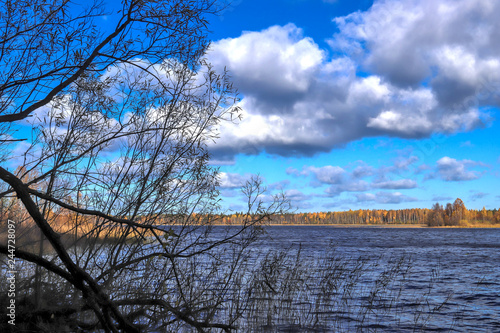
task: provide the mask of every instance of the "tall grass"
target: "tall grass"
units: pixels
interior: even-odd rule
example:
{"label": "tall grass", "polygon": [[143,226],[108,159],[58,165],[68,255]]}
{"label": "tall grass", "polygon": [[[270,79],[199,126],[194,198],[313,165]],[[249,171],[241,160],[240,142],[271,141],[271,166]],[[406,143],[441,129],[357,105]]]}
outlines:
{"label": "tall grass", "polygon": [[[426,280],[415,280],[411,257],[382,257],[374,260],[361,257],[349,257],[334,252],[336,248],[332,247],[320,256],[313,257],[304,255],[299,248],[268,252],[260,257],[254,253],[239,267],[230,292],[220,296],[220,304],[212,308],[207,304],[206,319],[211,320],[215,318],[220,322],[226,319],[241,332],[416,332],[430,330],[448,331],[452,329],[456,323],[453,306],[450,302],[451,295],[435,294],[434,286],[439,280],[439,270],[432,271]],[[43,281],[44,307],[36,314],[31,313],[33,290],[34,265],[23,262],[19,270],[18,283],[18,328],[49,332],[70,332],[77,327],[72,322],[78,322],[81,330],[83,322],[93,322],[92,312],[63,313],[64,304],[71,304],[73,308],[86,307],[79,296],[73,293],[70,285],[52,274],[45,274]],[[142,293],[153,292],[135,287],[137,279],[149,281],[139,284],[153,286],[158,283],[147,270],[157,270],[151,261],[151,267],[143,267],[140,276],[129,277],[130,281],[119,281],[107,291],[114,296],[127,295],[134,292]],[[219,269],[217,273],[200,274],[200,279],[212,276],[212,281],[192,281],[193,290],[200,293],[199,301],[204,302],[204,295],[211,300],[218,291],[218,285],[223,282],[224,266],[207,266],[210,270]],[[144,332],[190,332],[195,330],[173,319],[167,326],[164,321],[161,327],[143,321]],[[99,327],[88,327],[87,331],[92,332],[100,331]],[[4,287],[0,287],[0,294],[5,295]],[[174,289],[170,297],[176,298]]]}
{"label": "tall grass", "polygon": [[[451,295],[434,295],[433,288],[439,276],[438,271],[431,272],[427,283],[416,285],[412,280],[412,259],[403,256],[396,258],[380,258],[372,262],[362,258],[351,258],[340,256],[333,250],[319,258],[308,258],[300,253],[289,250],[269,253],[261,260],[253,273],[251,282],[248,288],[248,306],[239,323],[242,331],[249,332],[374,332],[379,331],[406,332],[415,332],[433,329],[446,331],[453,328],[456,318],[448,317],[453,308],[448,306]],[[447,312],[444,317],[441,312]]]}

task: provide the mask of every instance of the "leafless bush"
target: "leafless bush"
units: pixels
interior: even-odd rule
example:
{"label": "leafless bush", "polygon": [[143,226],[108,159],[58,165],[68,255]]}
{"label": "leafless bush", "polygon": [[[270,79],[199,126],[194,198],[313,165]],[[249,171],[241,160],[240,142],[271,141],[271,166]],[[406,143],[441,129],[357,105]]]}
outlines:
{"label": "leafless bush", "polygon": [[[23,270],[18,286],[17,330],[53,331],[52,324],[61,329],[114,332],[127,331],[174,330],[187,327],[200,331],[216,328],[229,331],[239,311],[218,316],[226,301],[226,295],[238,278],[240,261],[255,235],[255,226],[284,207],[285,202],[279,198],[265,206],[260,200],[263,190],[258,180],[250,182],[246,188],[249,206],[242,225],[214,238],[212,226],[220,212],[218,197],[218,170],[209,164],[208,142],[217,139],[217,124],[239,117],[238,97],[226,73],[216,73],[203,57],[209,44],[207,37],[207,16],[219,13],[224,4],[214,1],[148,1],[124,0],[117,7],[115,2],[51,0],[47,1],[4,1],[0,3],[0,181],[0,220],[12,219],[18,227],[16,256]],[[9,254],[7,243],[0,243],[0,253]]]}

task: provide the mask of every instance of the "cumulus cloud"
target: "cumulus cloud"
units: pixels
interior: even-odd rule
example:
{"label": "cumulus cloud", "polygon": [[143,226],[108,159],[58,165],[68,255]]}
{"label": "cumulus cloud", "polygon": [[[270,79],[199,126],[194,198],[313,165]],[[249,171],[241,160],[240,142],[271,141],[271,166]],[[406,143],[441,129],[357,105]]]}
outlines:
{"label": "cumulus cloud", "polygon": [[326,166],[318,168],[313,166],[306,168],[306,171],[311,173],[315,175],[316,179],[320,182],[326,184],[338,184],[342,182],[345,174],[345,170],[338,166]]}
{"label": "cumulus cloud", "polygon": [[373,118],[369,118],[367,126],[393,132],[397,132],[409,134],[428,133],[431,128],[432,130],[432,123],[424,116],[420,115],[412,116],[413,115],[405,116],[395,111],[390,110],[381,112],[380,114]]}
{"label": "cumulus cloud", "polygon": [[365,193],[355,194],[356,198],[357,198],[358,202],[374,202],[384,204],[398,204],[404,202],[408,202],[417,201],[418,199],[404,195],[399,192],[379,192],[375,194],[371,193]]}
{"label": "cumulus cloud", "polygon": [[464,181],[473,180],[479,178],[479,174],[475,171],[468,170],[468,166],[473,166],[477,164],[476,162],[469,160],[461,160],[461,161],[445,156],[437,161],[437,170],[440,178],[446,181]]}
{"label": "cumulus cloud", "polygon": [[361,161],[358,161],[362,164],[356,167],[355,167],[351,174],[355,178],[361,178],[369,176],[371,176],[374,174],[375,170],[372,166],[370,166],[365,163]]}
{"label": "cumulus cloud", "polygon": [[[434,68],[438,71],[433,79],[442,80],[449,79],[464,91],[468,91],[467,86],[473,87],[488,70],[497,68],[499,62],[495,56],[499,48],[498,33],[500,25],[496,18],[500,10],[500,4],[494,0],[477,1],[473,0],[426,0],[420,1],[406,0],[377,1],[367,12],[356,12],[347,16],[334,19],[341,31],[336,37],[344,43],[343,49],[350,53],[357,51],[363,65],[373,72],[386,78],[391,82],[400,86],[418,86],[423,80],[432,75]],[[361,43],[369,43],[369,47],[363,48]],[[332,46],[337,42],[335,38],[331,40]],[[439,98],[444,97],[439,93]]]}
{"label": "cumulus cloud", "polygon": [[286,169],[286,173],[297,177],[301,176],[305,176],[314,175],[315,179],[319,182],[323,184],[338,184],[342,182],[346,171],[342,167],[329,165],[321,167],[309,166],[304,166],[301,171],[294,168],[290,167]]}
{"label": "cumulus cloud", "polygon": [[311,199],[313,199],[314,195],[305,194],[301,191],[296,189],[289,189],[291,190],[286,190],[284,193],[286,198],[290,201],[291,206],[298,209],[309,209],[313,207],[313,204],[311,203]]}
{"label": "cumulus cloud", "polygon": [[287,199],[291,200],[293,202],[297,202],[306,201],[310,199],[310,196],[306,195],[300,191],[296,189],[291,189],[284,192]]}
{"label": "cumulus cloud", "polygon": [[361,192],[366,191],[370,189],[370,186],[368,182],[361,180],[355,180],[353,181],[348,181],[342,184],[334,185],[333,185],[329,187],[325,190],[326,195],[331,196],[337,196],[344,192]]}
{"label": "cumulus cloud", "polygon": [[400,179],[399,180],[383,181],[374,183],[371,185],[375,188],[386,189],[410,189],[418,187],[416,181],[409,179]]}
{"label": "cumulus cloud", "polygon": [[220,140],[210,148],[217,158],[229,158],[239,153],[256,154],[263,151],[284,156],[314,155],[319,152],[327,152],[348,142],[366,137],[383,135],[407,138],[427,137],[434,133],[449,133],[472,130],[491,118],[480,111],[482,106],[500,105],[500,24],[497,18],[500,13],[500,2],[489,0],[423,0],[375,1],[370,9],[334,19],[339,31],[329,40],[334,56],[322,49],[295,24],[271,27],[261,31],[245,32],[239,37],[216,41],[207,56],[217,69],[228,68],[243,97],[240,105],[244,110],[242,122],[237,125],[223,124],[220,129]]}
{"label": "cumulus cloud", "polygon": [[[329,185],[324,191],[326,196],[333,197],[338,196],[345,192],[363,192],[374,189],[387,189],[398,190],[418,188],[416,180],[399,177],[400,172],[407,169],[409,164],[416,161],[411,157],[406,159],[397,159],[392,166],[383,166],[378,169],[368,165],[362,161],[358,161],[354,166],[344,168],[339,166],[333,166],[329,165],[320,167],[310,166],[304,166],[301,171],[294,168],[287,168],[287,174],[297,177],[314,177],[310,185],[317,186]],[[387,179],[392,175],[399,179]]]}
{"label": "cumulus cloud", "polygon": [[245,93],[257,97],[259,101],[272,99],[273,103],[278,99],[286,104],[297,95],[307,92],[313,77],[318,70],[324,58],[324,53],[311,38],[304,37],[301,30],[291,23],[285,26],[274,26],[260,32],[245,32],[238,38],[230,38],[221,40],[215,43],[210,54],[213,65],[219,68],[225,66],[229,68],[235,84]]}
{"label": "cumulus cloud", "polygon": [[[361,202],[370,202],[386,204],[394,204],[418,200],[402,192],[418,188],[418,181],[409,178],[412,173],[408,166],[419,159],[401,156],[393,160],[392,164],[374,167],[360,160],[344,166],[333,165],[317,166],[305,165],[299,169],[292,167],[286,168],[286,174],[295,178],[310,180],[306,187],[311,186],[322,189],[315,194],[307,194],[303,192],[304,184],[297,187],[297,183],[292,180],[285,180],[273,183],[267,188],[273,193],[279,192],[285,194],[295,208],[306,209],[312,207],[313,200],[328,200],[330,205],[346,207],[345,204],[357,204]],[[220,173],[223,190],[232,192],[225,196],[233,195],[234,189],[241,186],[252,175],[248,174],[243,175],[235,173]],[[271,195],[261,197],[270,201]],[[389,190],[401,190],[393,192]]]}
{"label": "cumulus cloud", "polygon": [[227,189],[241,188],[244,184],[252,178],[252,174],[247,174],[243,175],[236,173],[232,173],[220,172],[219,175],[219,184],[220,188]]}
{"label": "cumulus cloud", "polygon": [[281,191],[286,188],[290,185],[290,181],[288,180],[282,180],[268,185],[267,188],[270,190],[276,190]]}

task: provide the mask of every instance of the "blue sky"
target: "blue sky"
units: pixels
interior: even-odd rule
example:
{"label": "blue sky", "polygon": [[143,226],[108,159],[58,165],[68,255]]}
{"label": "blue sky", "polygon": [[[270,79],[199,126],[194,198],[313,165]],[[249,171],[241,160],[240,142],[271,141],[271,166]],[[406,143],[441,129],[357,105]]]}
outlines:
{"label": "blue sky", "polygon": [[220,166],[223,199],[227,208],[237,211],[245,209],[239,188],[252,174],[259,174],[265,181],[271,193],[285,192],[299,212],[358,209],[395,209],[411,207],[430,207],[434,202],[447,203],[460,197],[469,208],[499,208],[500,162],[498,111],[500,104],[500,21],[500,5],[497,1],[453,0],[393,1],[239,0],[211,22],[213,45],[207,56],[217,69],[227,67],[240,94],[243,119],[239,124],[222,124],[219,142],[211,146],[214,165]]}

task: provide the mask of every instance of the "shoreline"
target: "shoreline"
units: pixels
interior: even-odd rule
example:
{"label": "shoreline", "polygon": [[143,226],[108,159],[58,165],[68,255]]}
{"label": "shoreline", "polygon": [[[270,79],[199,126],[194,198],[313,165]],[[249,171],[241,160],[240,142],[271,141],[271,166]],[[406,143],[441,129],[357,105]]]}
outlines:
{"label": "shoreline", "polygon": [[[487,229],[491,229],[500,228],[500,224],[490,225],[478,225],[456,226],[429,226],[425,224],[263,224],[262,227],[269,226],[283,226],[302,227],[300,226],[308,227],[319,226],[323,227],[344,228],[417,228],[440,229],[481,229],[479,228]],[[241,224],[214,224],[214,226],[241,226]]]}
{"label": "shoreline", "polygon": [[402,224],[267,224],[270,226],[328,226],[336,228],[364,228],[362,227],[371,228],[424,228],[428,225],[420,224],[406,224],[408,225]]}

